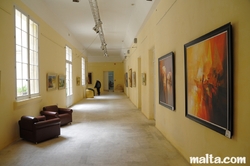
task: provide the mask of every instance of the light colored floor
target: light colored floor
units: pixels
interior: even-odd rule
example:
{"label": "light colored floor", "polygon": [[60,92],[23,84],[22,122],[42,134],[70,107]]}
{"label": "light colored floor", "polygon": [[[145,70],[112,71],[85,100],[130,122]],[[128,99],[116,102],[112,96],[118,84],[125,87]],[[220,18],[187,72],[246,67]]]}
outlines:
{"label": "light colored floor", "polygon": [[0,166],[75,166],[188,166],[190,165],[176,150],[154,126],[154,121],[147,119],[130,101],[123,93],[106,92],[100,96],[96,96],[90,99],[85,99],[73,106],[73,122],[71,125],[63,126],[59,138],[52,139],[38,144],[37,145],[23,140],[17,142],[0,151]]}

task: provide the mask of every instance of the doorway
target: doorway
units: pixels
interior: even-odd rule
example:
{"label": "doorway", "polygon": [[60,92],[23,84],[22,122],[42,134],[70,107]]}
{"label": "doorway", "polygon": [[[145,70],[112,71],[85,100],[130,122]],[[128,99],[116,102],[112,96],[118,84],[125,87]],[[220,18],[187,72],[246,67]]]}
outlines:
{"label": "doorway", "polygon": [[112,71],[104,71],[104,79],[103,83],[104,91],[109,91],[114,92],[114,72]]}

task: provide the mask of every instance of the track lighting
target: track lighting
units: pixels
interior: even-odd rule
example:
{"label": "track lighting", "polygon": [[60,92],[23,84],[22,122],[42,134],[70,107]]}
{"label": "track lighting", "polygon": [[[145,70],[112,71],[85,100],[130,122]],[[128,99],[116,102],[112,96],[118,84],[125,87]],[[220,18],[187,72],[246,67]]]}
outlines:
{"label": "track lighting", "polygon": [[96,24],[94,28],[93,26],[93,30],[97,33],[99,33],[99,29],[97,25]]}
{"label": "track lighting", "polygon": [[94,17],[95,25],[93,28],[94,31],[99,34],[99,35],[101,42],[101,48],[104,52],[104,56],[108,56],[106,45],[107,47],[107,45],[105,41],[104,35],[102,27],[102,23],[103,24],[100,18],[99,10],[98,7],[97,0],[89,0],[89,2],[91,9],[93,17]]}

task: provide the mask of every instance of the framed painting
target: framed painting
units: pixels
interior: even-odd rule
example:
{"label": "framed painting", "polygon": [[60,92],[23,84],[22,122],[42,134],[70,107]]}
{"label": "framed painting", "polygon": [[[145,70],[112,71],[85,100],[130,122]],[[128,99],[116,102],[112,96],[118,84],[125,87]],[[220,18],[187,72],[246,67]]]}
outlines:
{"label": "framed painting", "polygon": [[174,53],[172,52],[169,53],[163,56],[158,59],[158,64],[159,82],[159,104],[160,104],[172,110],[175,110],[175,79],[174,60]]}
{"label": "framed painting", "polygon": [[81,80],[80,82],[80,77],[76,77],[76,85],[79,86],[80,86]]}
{"label": "framed painting", "polygon": [[132,72],[132,87],[136,87],[136,72]]}
{"label": "framed painting", "polygon": [[128,87],[128,73],[126,72],[124,77],[126,78],[124,78],[125,82],[125,86]]}
{"label": "framed painting", "polygon": [[55,90],[57,87],[57,74],[53,73],[47,73],[47,89],[48,91],[53,90]]}
{"label": "framed painting", "polygon": [[1,69],[0,72],[0,95],[1,93],[1,81],[2,83],[1,78]]}
{"label": "framed painting", "polygon": [[88,79],[88,84],[92,84],[92,73],[90,71],[88,74],[88,78],[87,81]]}
{"label": "framed painting", "polygon": [[233,94],[232,85],[232,28],[231,23],[229,23],[212,31],[184,45],[185,76],[185,113],[186,117],[191,119],[229,138],[232,138],[232,109],[233,103],[232,92]]}
{"label": "framed painting", "polygon": [[61,89],[65,89],[66,83],[65,78],[66,80],[66,76],[64,75],[59,75],[58,78],[58,89],[60,90]]}
{"label": "framed painting", "polygon": [[146,85],[146,73],[142,73],[142,85]]}
{"label": "framed painting", "polygon": [[129,83],[129,87],[132,87],[132,69],[129,69],[128,78]]}

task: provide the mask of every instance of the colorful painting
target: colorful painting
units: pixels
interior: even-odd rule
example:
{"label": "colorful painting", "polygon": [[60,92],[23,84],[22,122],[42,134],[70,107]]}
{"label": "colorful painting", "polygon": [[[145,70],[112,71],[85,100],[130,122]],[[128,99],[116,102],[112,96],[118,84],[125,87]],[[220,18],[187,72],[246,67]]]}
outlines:
{"label": "colorful painting", "polygon": [[57,87],[57,74],[52,73],[48,73],[47,76],[47,89],[48,91],[53,90],[55,90]]}
{"label": "colorful painting", "polygon": [[88,74],[88,80],[87,78],[88,84],[92,84],[92,73],[90,71]]}
{"label": "colorful painting", "polygon": [[65,89],[66,81],[65,83],[66,76],[64,75],[59,75],[58,78],[58,89]]}
{"label": "colorful painting", "polygon": [[186,116],[230,138],[231,138],[232,122],[231,106],[232,102],[231,88],[231,79],[232,75],[231,70],[231,42],[231,24],[228,24],[215,30],[185,45],[185,61],[186,103]]}
{"label": "colorful painting", "polygon": [[160,104],[172,110],[176,109],[175,108],[175,87],[174,62],[174,53],[172,52],[169,53],[159,58],[158,60],[159,82],[159,104]]}

